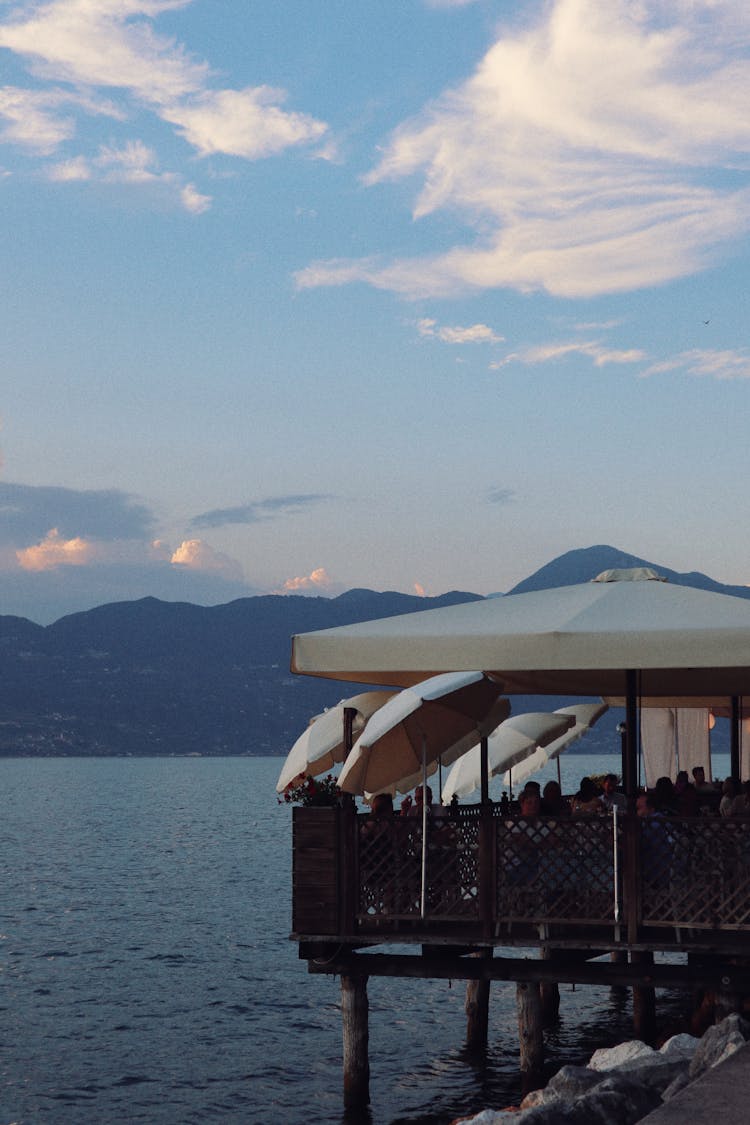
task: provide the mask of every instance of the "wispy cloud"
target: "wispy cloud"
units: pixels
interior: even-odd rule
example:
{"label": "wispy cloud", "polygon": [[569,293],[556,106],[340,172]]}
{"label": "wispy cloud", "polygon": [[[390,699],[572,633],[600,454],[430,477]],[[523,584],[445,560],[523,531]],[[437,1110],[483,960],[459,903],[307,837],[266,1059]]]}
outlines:
{"label": "wispy cloud", "polygon": [[491,370],[499,369],[513,363],[521,363],[528,366],[533,366],[565,358],[571,355],[581,355],[591,359],[596,367],[602,367],[612,364],[633,364],[643,361],[646,357],[646,353],[640,349],[618,349],[607,346],[598,341],[571,341],[565,342],[536,345],[508,355],[501,359],[490,364]]}
{"label": "wispy cloud", "polygon": [[214,528],[232,524],[251,524],[267,520],[279,515],[296,514],[318,504],[333,499],[329,494],[291,494],[286,496],[272,497],[238,506],[211,510],[196,516],[191,520],[191,526],[198,529]]}
{"label": "wispy cloud", "polygon": [[741,379],[750,378],[750,353],[747,349],[731,350],[692,349],[685,351],[665,360],[652,364],[639,374],[643,377],[678,372],[692,376],[713,378],[718,380]]}
{"label": "wispy cloud", "polygon": [[476,343],[500,343],[504,341],[504,337],[495,333],[489,326],[480,323],[465,327],[455,326],[441,326],[432,318],[422,318],[417,323],[417,328],[420,335],[424,337],[434,337],[445,343],[454,345]]}
{"label": "wispy cloud", "polygon": [[[0,23],[0,45],[26,63],[34,86],[0,88],[0,140],[21,145],[45,157],[76,141],[81,115],[96,113],[123,120],[145,110],[175,127],[179,135],[201,156],[221,154],[255,160],[294,146],[316,144],[327,133],[327,125],[307,114],[283,109],[286,92],[263,85],[240,89],[214,88],[210,63],[192,56],[186,47],[155,29],[159,15],[190,6],[190,0],[21,0]],[[113,183],[113,173],[102,172],[102,158],[82,151],[79,143],[79,152],[69,153],[50,172],[56,180],[96,179]],[[175,172],[155,173],[152,166],[149,175],[118,177],[117,182],[141,185],[158,181],[176,186],[175,196],[187,210],[197,214],[206,209],[207,198]],[[155,166],[156,158],[151,154],[148,165]]]}
{"label": "wispy cloud", "polygon": [[505,287],[581,298],[659,284],[700,271],[750,226],[750,193],[743,174],[750,151],[750,9],[727,0],[555,0],[524,26],[505,29],[482,60],[473,76],[397,129],[366,182],[372,185],[422,173],[425,184],[414,205],[415,219],[443,210],[462,217],[475,237],[430,257],[317,262],[297,274],[299,287],[343,284],[358,280],[413,298]]}
{"label": "wispy cloud", "polygon": [[47,173],[51,180],[61,182],[92,180],[107,183],[146,185],[175,195],[184,209],[197,215],[208,209],[212,198],[198,192],[194,185],[185,183],[180,175],[159,169],[157,155],[152,149],[139,141],[129,141],[121,148],[101,146],[96,157],[89,159],[81,156],[49,166]]}

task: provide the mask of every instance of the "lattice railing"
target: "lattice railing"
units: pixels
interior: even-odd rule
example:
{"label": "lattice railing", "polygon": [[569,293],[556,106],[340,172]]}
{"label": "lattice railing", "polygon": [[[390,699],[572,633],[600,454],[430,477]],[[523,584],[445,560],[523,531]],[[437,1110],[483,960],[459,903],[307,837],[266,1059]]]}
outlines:
{"label": "lattice railing", "polygon": [[642,886],[642,918],[645,923],[697,929],[716,928],[731,930],[750,927],[750,823],[740,820],[707,818],[671,819],[652,817],[640,822]]}
{"label": "lattice railing", "polygon": [[[419,917],[421,909],[422,865],[422,823],[418,817],[395,818],[373,824],[365,815],[359,818],[358,830],[359,892],[358,914],[361,920],[381,915],[392,919]],[[478,819],[474,817],[452,818],[428,823],[426,877],[426,910],[432,918],[453,919],[472,918],[478,916]]]}
{"label": "lattice railing", "polygon": [[539,819],[526,821],[520,817],[499,821],[497,835],[497,913],[499,918],[536,922],[605,923],[615,921],[613,822],[609,816],[568,820]]}

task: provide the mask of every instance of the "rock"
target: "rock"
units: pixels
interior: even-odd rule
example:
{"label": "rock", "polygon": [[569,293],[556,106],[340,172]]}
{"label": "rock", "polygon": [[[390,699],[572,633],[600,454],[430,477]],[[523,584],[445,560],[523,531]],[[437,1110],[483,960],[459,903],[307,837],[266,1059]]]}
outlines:
{"label": "rock", "polygon": [[682,1074],[678,1075],[662,1093],[662,1101],[666,1102],[679,1093],[690,1083],[687,1067]]}
{"label": "rock", "polygon": [[700,1041],[689,1067],[689,1077],[691,1081],[708,1069],[718,1064],[745,1044],[750,1037],[750,1024],[734,1012],[719,1023],[708,1029]]}
{"label": "rock", "polygon": [[662,1103],[660,1094],[651,1087],[642,1085],[639,1081],[617,1074],[605,1078],[585,1096],[578,1099],[574,1106],[578,1114],[575,1119],[576,1125],[628,1125],[633,1125]]}
{"label": "rock", "polygon": [[631,1040],[613,1047],[599,1049],[591,1056],[588,1065],[591,1070],[604,1071],[619,1067],[633,1059],[639,1059],[658,1056],[659,1053],[639,1040]]}
{"label": "rock", "polygon": [[663,1044],[659,1050],[659,1054],[672,1056],[679,1054],[685,1058],[692,1058],[700,1042],[700,1039],[684,1032],[673,1036]]}
{"label": "rock", "polygon": [[602,1075],[586,1067],[578,1067],[570,1065],[565,1065],[550,1080],[548,1084],[544,1089],[535,1091],[528,1095],[522,1103],[521,1109],[531,1108],[536,1105],[544,1104],[555,1099],[566,1101],[572,1101],[588,1092],[593,1086],[602,1081]]}

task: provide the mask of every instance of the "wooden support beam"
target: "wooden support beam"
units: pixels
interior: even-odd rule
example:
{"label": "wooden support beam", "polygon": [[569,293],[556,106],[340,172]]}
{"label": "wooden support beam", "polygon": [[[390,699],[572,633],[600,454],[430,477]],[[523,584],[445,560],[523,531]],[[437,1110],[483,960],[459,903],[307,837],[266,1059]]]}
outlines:
{"label": "wooden support beam", "polygon": [[543,1073],[544,1051],[540,987],[537,982],[527,981],[517,983],[517,1001],[522,1091],[524,1095],[532,1090],[540,1088],[544,1084]]}
{"label": "wooden support beam", "polygon": [[347,1110],[361,1109],[369,1105],[369,1032],[368,1019],[369,1007],[367,993],[367,976],[361,974],[341,975],[341,996],[343,1060],[344,1105]]}
{"label": "wooden support beam", "polygon": [[725,990],[750,994],[750,969],[725,963],[695,965],[640,962],[617,964],[608,962],[544,961],[534,959],[494,957],[490,960],[471,957],[432,957],[425,959],[420,955],[400,954],[354,953],[342,946],[342,952],[331,951],[328,957],[308,961],[308,971],[312,973],[398,977],[425,979],[521,981],[557,981],[561,983],[613,986],[692,989],[695,985],[717,988],[723,983]]}

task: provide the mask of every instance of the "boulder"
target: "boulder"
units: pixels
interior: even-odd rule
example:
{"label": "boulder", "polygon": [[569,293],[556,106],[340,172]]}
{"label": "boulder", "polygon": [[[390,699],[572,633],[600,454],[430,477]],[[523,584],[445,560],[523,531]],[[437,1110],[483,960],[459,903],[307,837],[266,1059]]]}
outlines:
{"label": "boulder", "polygon": [[739,1015],[735,1013],[727,1016],[724,1020],[708,1029],[700,1041],[689,1067],[689,1077],[691,1081],[708,1069],[723,1061],[745,1044],[750,1037],[750,1024]]}

